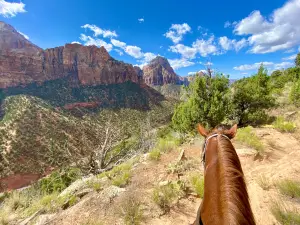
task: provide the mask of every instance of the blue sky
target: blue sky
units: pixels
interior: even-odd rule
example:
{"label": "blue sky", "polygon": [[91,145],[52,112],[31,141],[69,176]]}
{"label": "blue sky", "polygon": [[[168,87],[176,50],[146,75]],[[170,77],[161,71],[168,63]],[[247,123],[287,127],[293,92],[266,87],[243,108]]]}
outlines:
{"label": "blue sky", "polygon": [[23,0],[22,2],[14,0],[0,0],[0,20],[9,23],[26,36],[35,44],[43,48],[51,48],[73,42],[79,42],[84,45],[103,45],[114,58],[129,63],[142,66],[157,55],[166,57],[179,75],[184,76],[192,72],[203,70],[207,62],[211,62],[214,70],[228,74],[234,79],[253,74],[262,61],[268,67],[269,71],[293,66],[295,56],[300,49],[300,0],[292,0],[288,1],[280,0],[256,0],[246,1],[236,0],[220,1],[214,0],[210,1],[190,0],[180,1],[150,0],[88,0]]}

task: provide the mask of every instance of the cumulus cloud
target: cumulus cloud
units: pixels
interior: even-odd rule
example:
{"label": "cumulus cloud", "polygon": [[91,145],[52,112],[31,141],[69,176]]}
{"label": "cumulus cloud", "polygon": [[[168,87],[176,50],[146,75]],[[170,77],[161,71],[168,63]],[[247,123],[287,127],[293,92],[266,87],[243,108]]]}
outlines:
{"label": "cumulus cloud", "polygon": [[265,66],[272,66],[275,64],[272,62],[257,62],[259,63],[250,64],[246,64],[235,67],[234,66],[234,70],[244,71],[247,70],[254,70],[258,69],[261,65],[262,63]]}
{"label": "cumulus cloud", "polygon": [[250,50],[251,53],[267,53],[290,49],[300,44],[300,25],[299,20],[300,4],[300,0],[290,0],[284,5],[280,8],[277,9],[267,18],[261,15],[260,11],[254,11],[247,17],[238,22],[234,29],[234,33],[238,35],[251,35],[248,39],[249,43],[253,46]]}
{"label": "cumulus cloud", "polygon": [[109,53],[113,48],[112,44],[110,44],[102,40],[97,38],[95,39],[91,37],[84,34],[81,34],[80,39],[85,43],[83,44],[87,46],[94,45],[98,47],[99,47],[103,46]]}
{"label": "cumulus cloud", "polygon": [[111,39],[111,43],[115,46],[121,48],[125,48],[126,47],[126,43],[125,42],[121,42],[121,41],[115,39]]}
{"label": "cumulus cloud", "polygon": [[6,0],[0,0],[0,15],[1,15],[7,18],[14,17],[19,13],[24,13],[26,12],[25,8],[25,4],[21,2],[17,3],[13,2],[13,3],[5,1]]}
{"label": "cumulus cloud", "polygon": [[145,22],[144,21],[144,18],[140,18],[137,20],[141,23]]}
{"label": "cumulus cloud", "polygon": [[290,55],[292,56],[282,58],[282,60],[295,60],[297,56],[297,54],[293,54],[295,55]]}
{"label": "cumulus cloud", "polygon": [[117,35],[115,31],[101,29],[101,28],[95,25],[86,24],[81,27],[82,28],[83,28],[91,30],[93,33],[94,31],[94,37],[103,36],[104,38],[113,37],[117,37]]}
{"label": "cumulus cloud", "polygon": [[29,36],[19,31],[16,31],[23,36],[28,40],[29,40]]}
{"label": "cumulus cloud", "polygon": [[195,64],[194,62],[187,60],[189,59],[182,58],[180,59],[168,59],[169,63],[170,63],[174,70],[176,70],[180,68],[191,66]]}
{"label": "cumulus cloud", "polygon": [[77,41],[73,41],[73,42],[70,43],[72,44],[81,44],[81,43]]}
{"label": "cumulus cloud", "polygon": [[262,64],[266,67],[272,71],[275,70],[280,69],[284,69],[293,66],[294,64],[290,62],[283,62],[279,63],[267,62],[258,62],[260,63],[249,64],[245,64],[240,66],[234,67],[234,70],[242,71],[253,70],[257,70],[260,66]]}
{"label": "cumulus cloud", "polygon": [[195,58],[195,56],[197,53],[197,49],[195,48],[189,47],[182,44],[178,44],[174,46],[171,46],[169,50],[172,52],[181,54],[182,56],[182,57],[186,58],[191,59]]}
{"label": "cumulus cloud", "polygon": [[248,45],[247,40],[244,38],[239,41],[238,41],[234,39],[232,40],[228,38],[225,36],[219,38],[219,43],[221,46],[225,51],[232,50],[234,49],[237,52]]}
{"label": "cumulus cloud", "polygon": [[114,51],[115,51],[121,56],[124,54],[121,50],[117,49],[114,49]]}
{"label": "cumulus cloud", "polygon": [[201,39],[197,39],[192,45],[192,47],[196,49],[199,54],[203,57],[205,57],[211,54],[216,54],[218,53],[218,49],[214,42],[214,36],[212,36],[207,40]]}
{"label": "cumulus cloud", "polygon": [[274,69],[275,69],[279,70],[277,69],[283,69],[294,66],[294,63],[288,62],[281,62],[283,63],[279,63],[274,65]]}
{"label": "cumulus cloud", "polygon": [[172,25],[167,33],[164,34],[164,36],[170,39],[176,44],[180,42],[181,41],[183,37],[186,33],[191,31],[191,27],[186,23],[182,23],[184,24],[172,24]]}
{"label": "cumulus cloud", "polygon": [[128,45],[127,47],[126,45],[125,51],[127,54],[133,57],[138,59],[143,57],[143,54],[140,47]]}

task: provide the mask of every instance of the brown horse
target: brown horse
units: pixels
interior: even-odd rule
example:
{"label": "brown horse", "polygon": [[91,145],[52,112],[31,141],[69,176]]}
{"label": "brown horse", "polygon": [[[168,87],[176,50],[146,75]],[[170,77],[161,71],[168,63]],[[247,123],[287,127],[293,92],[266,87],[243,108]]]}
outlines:
{"label": "brown horse", "polygon": [[197,214],[197,218],[193,225],[255,225],[254,217],[252,212],[242,169],[238,156],[230,140],[236,135],[237,129],[237,125],[235,125],[229,129],[226,129],[223,125],[216,128],[209,132],[199,124],[198,126],[198,131],[206,140],[203,148],[204,176],[204,195],[203,200]]}

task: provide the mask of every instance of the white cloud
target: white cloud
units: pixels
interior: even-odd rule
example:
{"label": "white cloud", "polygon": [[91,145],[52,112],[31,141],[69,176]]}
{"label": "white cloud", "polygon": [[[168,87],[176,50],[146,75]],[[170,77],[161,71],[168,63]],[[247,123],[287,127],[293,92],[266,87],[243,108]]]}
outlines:
{"label": "white cloud", "polygon": [[277,52],[275,51],[290,49],[300,44],[300,25],[299,20],[300,4],[300,0],[289,0],[285,5],[278,9],[274,10],[274,12],[267,18],[261,15],[260,11],[253,11],[250,15],[239,22],[235,27],[234,32],[239,35],[251,35],[248,39],[249,43],[253,46],[250,50],[251,53],[264,53]]}
{"label": "white cloud", "polygon": [[81,43],[77,41],[73,41],[73,42],[70,43],[72,44],[81,44]]}
{"label": "white cloud", "polygon": [[242,71],[253,70],[257,70],[260,66],[262,64],[270,70],[273,71],[278,69],[282,69],[290,67],[294,65],[293,63],[289,62],[274,63],[272,62],[258,62],[260,63],[248,64],[243,65],[236,67],[234,67],[234,70]]}
{"label": "white cloud", "polygon": [[85,43],[83,44],[87,46],[94,45],[98,47],[99,47],[103,46],[109,53],[113,48],[112,44],[109,44],[104,41],[100,39],[95,39],[91,37],[84,34],[81,34],[80,39]]}
{"label": "white cloud", "polygon": [[142,60],[146,63],[148,63],[158,55],[148,52],[144,54],[144,59]]}
{"label": "white cloud", "polygon": [[174,60],[168,59],[168,60],[171,65],[172,66],[174,70],[176,70],[180,68],[187,67],[195,64],[195,63],[186,59],[182,58],[180,59],[172,59]]}
{"label": "white cloud", "polygon": [[145,22],[144,21],[144,18],[140,18],[137,20],[141,23]]}
{"label": "white cloud", "polygon": [[125,42],[121,42],[121,41],[115,39],[111,39],[111,42],[114,46],[119,47],[124,49],[126,47],[126,43]]}
{"label": "white cloud", "polygon": [[224,25],[224,28],[227,28],[231,26],[231,23],[228,21],[226,21]]}
{"label": "white cloud", "polygon": [[184,45],[182,44],[178,44],[174,46],[169,47],[171,52],[182,54],[180,55],[185,58],[191,59],[195,58],[196,53],[197,55],[197,50],[196,48],[192,48]]}
{"label": "white cloud", "polygon": [[218,53],[218,49],[214,43],[214,36],[211,36],[208,40],[200,39],[202,40],[198,39],[193,43],[192,47],[196,49],[199,54],[204,57],[205,57],[210,54],[216,54]]}
{"label": "white cloud", "polygon": [[14,3],[8,2],[7,2],[4,0],[0,0],[0,15],[1,15],[7,18],[11,17],[15,17],[18,13],[24,13],[26,12],[25,8],[25,4],[21,2],[17,3],[13,2]]}
{"label": "white cloud", "polygon": [[137,58],[142,58],[143,56],[143,54],[140,47],[128,45],[127,47],[126,45],[125,51],[127,54],[133,57],[139,59]]}
{"label": "white cloud", "polygon": [[295,52],[295,49],[294,48],[284,51],[284,53],[291,53]]}
{"label": "white cloud", "polygon": [[194,75],[198,72],[189,72],[188,75],[191,76],[189,75]]}
{"label": "white cloud", "polygon": [[275,69],[279,70],[277,69],[283,69],[294,66],[294,63],[288,62],[281,62],[283,63],[279,63],[274,65],[274,69]]}
{"label": "white cloud", "polygon": [[117,49],[114,49],[114,51],[115,51],[121,56],[124,54],[121,50]]}
{"label": "white cloud", "polygon": [[182,23],[184,24],[172,24],[172,25],[167,33],[166,33],[163,35],[170,39],[176,44],[180,42],[182,39],[184,34],[191,31],[191,27],[186,23]]}
{"label": "white cloud", "polygon": [[290,55],[292,56],[282,58],[282,60],[295,60],[297,56],[297,54],[293,54],[295,55]]}
{"label": "white cloud", "polygon": [[236,67],[232,68],[235,70],[243,71],[248,70],[255,70],[259,68],[262,63],[265,66],[272,66],[275,64],[272,62],[260,62],[258,63],[250,64],[246,64]]}
{"label": "white cloud", "polygon": [[225,36],[219,38],[219,43],[224,50],[226,51],[234,49],[238,52],[241,49],[247,46],[247,44],[248,44],[246,39],[244,38],[239,41],[238,41],[234,39],[232,40],[228,38]]}
{"label": "white cloud", "polygon": [[19,31],[16,31],[23,36],[28,40],[29,40],[29,36]]}
{"label": "white cloud", "polygon": [[95,25],[86,24],[81,27],[82,28],[89,29],[94,32],[94,37],[103,36],[104,38],[113,37],[117,37],[117,35],[115,31],[108,30],[104,30],[100,28]]}

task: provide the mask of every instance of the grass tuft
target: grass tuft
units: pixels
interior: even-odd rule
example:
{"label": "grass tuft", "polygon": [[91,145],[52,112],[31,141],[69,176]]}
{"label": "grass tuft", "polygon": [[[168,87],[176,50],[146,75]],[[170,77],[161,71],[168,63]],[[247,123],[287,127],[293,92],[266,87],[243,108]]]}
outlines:
{"label": "grass tuft", "polygon": [[141,224],[143,217],[143,212],[141,206],[141,202],[136,199],[135,197],[131,196],[130,196],[123,201],[121,205],[121,215],[123,219],[125,225],[137,225]]}
{"label": "grass tuft", "polygon": [[281,204],[277,202],[271,206],[271,211],[274,216],[278,222],[279,222],[283,225],[299,225],[300,223],[300,213],[296,211],[292,211],[288,210]]}
{"label": "grass tuft", "polygon": [[237,136],[236,135],[236,140],[242,143],[244,143],[250,147],[255,149],[258,153],[263,153],[264,151],[264,147],[262,143],[259,138],[258,138],[254,132],[252,127],[250,126],[247,127],[238,129]]}
{"label": "grass tuft", "polygon": [[278,187],[280,192],[285,195],[294,198],[300,198],[300,183],[292,180],[285,179],[277,183],[277,187]]}
{"label": "grass tuft", "polygon": [[155,203],[162,209],[164,213],[168,212],[170,210],[171,206],[174,201],[179,199],[184,193],[184,184],[180,183],[176,183],[174,182],[163,186],[159,186],[155,187],[152,194],[152,198]]}
{"label": "grass tuft", "polygon": [[203,198],[204,194],[204,178],[202,177],[198,174],[192,174],[190,177],[190,181],[194,191],[195,191],[200,198]]}
{"label": "grass tuft", "polygon": [[275,122],[273,124],[274,128],[280,131],[280,132],[284,132],[291,133],[295,132],[296,128],[296,126],[293,122],[285,121],[284,117],[280,116],[281,117],[277,117]]}
{"label": "grass tuft", "polygon": [[160,150],[158,149],[154,149],[150,151],[149,154],[149,159],[153,161],[157,161],[160,160],[161,154]]}
{"label": "grass tuft", "polygon": [[257,179],[257,182],[262,189],[265,190],[269,190],[271,186],[271,185],[269,180],[266,176],[262,175]]}

